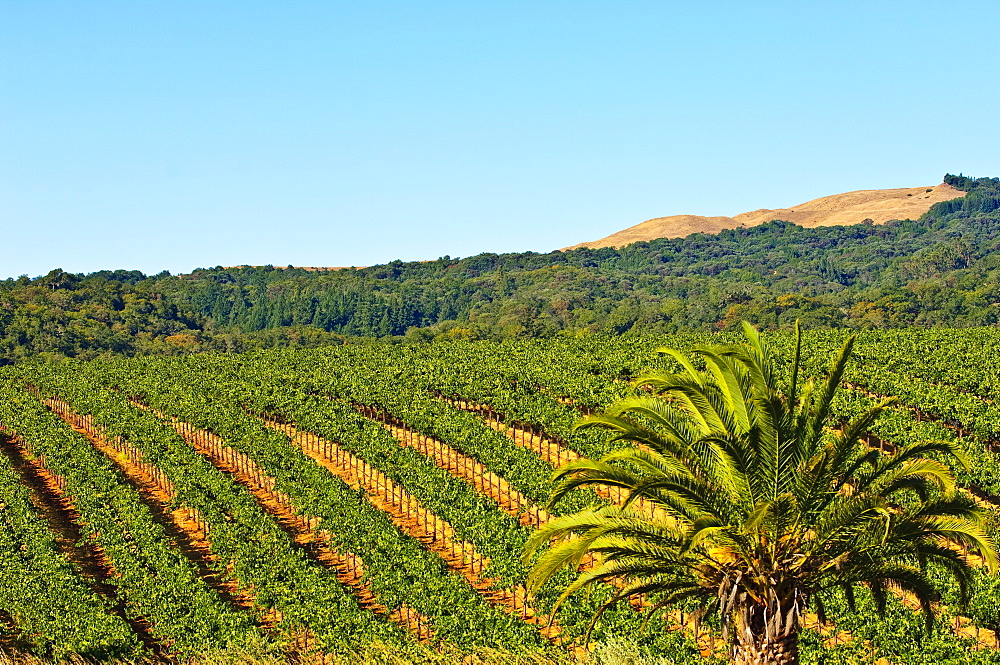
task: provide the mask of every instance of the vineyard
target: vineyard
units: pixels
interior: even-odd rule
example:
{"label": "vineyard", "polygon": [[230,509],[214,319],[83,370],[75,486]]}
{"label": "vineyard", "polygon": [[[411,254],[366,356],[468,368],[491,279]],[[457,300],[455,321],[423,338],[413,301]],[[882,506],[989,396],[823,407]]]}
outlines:
{"label": "vineyard", "polygon": [[[629,641],[639,652],[686,664],[723,662],[720,627],[683,605],[651,620],[644,598],[614,607],[598,621],[588,645],[582,640],[594,612],[615,592],[611,586],[569,598],[555,614],[551,607],[572,576],[562,573],[532,596],[524,590],[528,567],[520,556],[532,531],[555,517],[624,498],[615,493],[578,489],[550,507],[551,473],[561,464],[614,450],[608,435],[572,427],[583,416],[636,392],[630,381],[645,370],[672,367],[654,348],[732,341],[725,333],[404,345],[376,343],[321,348],[15,365],[0,369],[0,649],[57,658],[78,654],[99,660],[139,658],[176,662],[219,650],[324,657],[378,642],[397,651],[449,648],[461,654],[491,648],[581,661],[596,645]],[[964,451],[968,466],[954,469],[962,489],[992,511],[1000,511],[1000,331],[994,329],[863,332],[834,409],[840,422],[865,411],[888,395],[900,398],[867,434],[868,445],[885,450],[917,440],[952,440]],[[834,591],[825,600],[827,622],[809,614],[803,636],[803,663],[896,665],[1000,663],[1000,579],[977,570],[969,604],[962,605],[958,587],[946,583],[930,631],[906,595],[890,596],[884,616],[863,591],[851,602]],[[847,334],[816,330],[805,335],[804,363],[818,377]],[[772,340],[790,360],[793,338],[776,332]]]}

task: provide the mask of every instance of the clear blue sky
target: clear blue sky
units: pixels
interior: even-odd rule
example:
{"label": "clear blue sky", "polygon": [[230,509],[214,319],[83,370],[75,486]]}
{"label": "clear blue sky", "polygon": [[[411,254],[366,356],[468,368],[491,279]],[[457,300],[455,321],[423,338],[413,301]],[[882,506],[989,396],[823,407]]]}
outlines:
{"label": "clear blue sky", "polygon": [[43,274],[55,266],[76,272],[112,268],[184,272],[200,266],[255,264],[334,266],[524,250],[545,251],[608,234],[651,217],[681,213],[732,214],[758,208],[789,206],[819,196],[855,189],[932,185],[947,171],[1000,176],[999,2],[651,2],[611,1],[321,2],[61,2],[8,0],[0,7],[0,277]]}

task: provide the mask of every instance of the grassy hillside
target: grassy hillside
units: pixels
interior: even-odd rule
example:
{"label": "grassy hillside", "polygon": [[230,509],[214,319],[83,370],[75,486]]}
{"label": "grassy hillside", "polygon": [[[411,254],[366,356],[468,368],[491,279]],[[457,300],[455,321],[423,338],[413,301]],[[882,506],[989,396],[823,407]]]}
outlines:
{"label": "grassy hillside", "polygon": [[210,268],[179,276],[122,271],[75,275],[56,270],[41,278],[0,281],[0,359],[7,363],[38,355],[90,357],[114,354],[180,354],[200,350],[240,350],[278,346],[313,346],[364,337],[393,337],[422,342],[439,336],[496,339],[589,333],[669,332],[680,329],[725,329],[740,317],[766,327],[781,327],[798,318],[811,327],[885,328],[907,326],[974,326],[1000,323],[1000,179],[948,176],[944,182],[968,193],[965,197],[935,204],[921,219],[807,229],[782,220],[748,228],[636,243],[620,249],[606,248],[539,253],[483,254],[467,258],[405,263],[400,261],[356,270],[318,271],[275,267]]}
{"label": "grassy hillside", "polygon": [[640,241],[648,241],[666,237],[684,237],[696,232],[717,233],[725,229],[756,226],[777,219],[788,221],[807,228],[822,226],[853,225],[869,221],[879,224],[898,219],[915,219],[927,212],[934,204],[963,196],[965,192],[946,182],[934,187],[925,187],[854,191],[815,199],[789,208],[757,210],[738,214],[733,217],[707,217],[692,215],[678,215],[651,219],[596,241],[580,243],[566,249],[613,247],[620,247]]}

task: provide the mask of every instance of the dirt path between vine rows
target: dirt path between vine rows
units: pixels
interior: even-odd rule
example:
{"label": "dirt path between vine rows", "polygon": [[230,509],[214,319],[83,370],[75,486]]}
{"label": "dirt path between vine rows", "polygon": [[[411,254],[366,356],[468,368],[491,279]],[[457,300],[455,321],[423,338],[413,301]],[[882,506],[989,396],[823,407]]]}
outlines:
{"label": "dirt path between vine rows", "polygon": [[311,433],[298,430],[293,424],[281,422],[266,416],[258,416],[268,427],[282,432],[309,457],[339,478],[352,489],[364,491],[370,503],[388,516],[395,526],[442,559],[450,569],[462,576],[479,595],[492,605],[535,626],[546,639],[555,644],[562,644],[561,631],[558,622],[546,616],[540,616],[530,602],[526,591],[521,584],[511,589],[498,588],[496,579],[482,577],[489,564],[489,560],[480,554],[472,543],[459,540],[452,526],[425,507],[401,486],[376,469],[334,442]]}
{"label": "dirt path between vine rows", "polygon": [[[519,492],[510,487],[506,480],[489,471],[485,465],[434,438],[420,433],[385,412],[370,406],[355,404],[355,408],[363,415],[381,424],[404,446],[411,447],[433,460],[441,468],[472,485],[480,493],[496,502],[501,509],[518,519],[523,525],[533,528],[538,528],[554,518],[552,514],[530,501]],[[693,616],[673,609],[664,616],[668,630],[682,630],[694,636],[701,656],[707,657],[716,652],[721,640],[696,621]],[[632,598],[628,601],[636,610],[643,611],[651,605],[643,598]],[[587,556],[579,567],[581,571],[591,567],[595,561],[592,556]]]}
{"label": "dirt path between vine rows", "polygon": [[[583,459],[582,455],[573,450],[564,442],[545,437],[539,430],[508,423],[504,417],[489,406],[473,403],[463,399],[438,394],[439,399],[453,407],[477,415],[486,425],[510,438],[514,443],[535,453],[544,461],[555,468]],[[631,503],[630,507],[650,518],[666,521],[673,521],[668,513],[646,499],[640,497]],[[599,486],[590,486],[591,491],[601,498],[612,503],[623,504],[627,498],[628,492],[621,488],[610,488]]]}
{"label": "dirt path between vine rows", "polygon": [[174,485],[163,471],[143,459],[143,453],[120,438],[106,438],[104,427],[94,424],[92,417],[77,414],[66,401],[53,397],[41,397],[43,403],[118,467],[127,482],[136,492],[170,539],[177,544],[183,554],[196,568],[200,577],[228,604],[252,615],[260,627],[269,632],[275,633],[275,623],[281,620],[280,614],[259,606],[252,595],[242,590],[239,581],[219,574],[228,567],[212,550],[208,523],[197,509],[182,504],[172,509],[177,495]]}
{"label": "dirt path between vine rows", "polygon": [[[977,649],[991,649],[1000,648],[1000,633],[979,626],[970,618],[957,614],[949,625],[957,637],[974,640]],[[505,426],[500,415],[493,411],[490,407],[440,395],[439,397],[453,406],[479,415],[489,426],[500,431]],[[543,437],[531,431],[507,426],[510,437],[517,441],[528,441],[526,446],[543,456],[555,446],[562,446],[566,451],[565,445],[555,441],[534,441]],[[914,407],[899,403],[922,419],[932,420],[960,434],[971,434],[961,428],[942,421],[927,414]],[[870,433],[866,433],[863,440],[869,447],[891,452],[896,446]],[[979,505],[995,510],[1000,509],[1000,504],[982,494],[963,488]],[[894,594],[911,610],[920,610],[920,604],[912,595],[893,590]],[[861,393],[873,399],[884,399],[888,396],[870,391],[866,388],[855,384],[845,383],[844,387]],[[559,403],[571,406],[583,412],[573,399],[565,397],[555,397]],[[819,625],[817,615],[809,615],[803,625],[818,629]],[[980,557],[964,553],[972,565],[984,565]],[[841,635],[835,634],[826,641],[833,644],[840,640]],[[576,452],[569,451],[564,457],[581,458]],[[517,430],[512,436],[509,429]],[[547,459],[550,463],[554,465],[554,459]],[[850,632],[843,631],[848,637]]]}
{"label": "dirt path between vine rows", "polygon": [[54,535],[60,551],[88,583],[92,590],[107,599],[113,612],[129,626],[156,662],[170,662],[166,648],[154,636],[150,622],[144,617],[126,612],[127,600],[119,596],[117,588],[109,581],[119,576],[103,549],[93,536],[85,539],[80,525],[82,518],[66,488],[65,479],[48,469],[44,456],[34,455],[23,440],[0,425],[0,446],[28,490],[31,501]]}
{"label": "dirt path between vine rows", "polygon": [[[539,431],[507,424],[502,416],[487,406],[438,394],[438,397],[453,407],[475,414],[489,427],[504,434],[518,445],[532,451],[551,466],[556,467],[583,458],[580,454],[568,448],[564,443],[544,437]],[[824,637],[824,643],[830,647],[851,642],[853,638],[850,631],[836,629],[831,623],[821,624],[816,613],[808,613],[803,618],[803,627],[815,630]],[[685,613],[676,610],[668,613],[668,622],[675,627],[683,627],[691,633],[698,629],[698,624],[692,620],[685,622]],[[624,502],[625,492],[616,488],[590,488],[601,498],[616,503]],[[706,656],[715,651],[715,637],[702,629],[697,639],[702,656]],[[648,516],[662,519],[667,516],[665,512],[644,499],[632,503]],[[567,398],[561,398],[560,403],[574,404]]]}
{"label": "dirt path between vine rows", "polygon": [[22,633],[18,628],[12,617],[7,611],[0,609],[0,655],[9,656],[29,652],[30,646],[19,637]]}
{"label": "dirt path between vine rows", "polygon": [[[995,452],[1000,446],[1000,441],[979,436],[964,427],[961,423],[951,422],[921,409],[899,399],[893,406],[897,406],[915,415],[918,422],[923,421],[932,422],[958,434],[960,438],[969,437],[982,441],[987,447]],[[896,396],[891,396],[876,392],[860,384],[845,382],[843,387],[876,400],[882,400]]]}
{"label": "dirt path between vine rows", "polygon": [[502,477],[492,472],[481,462],[432,437],[420,433],[382,411],[366,405],[354,404],[354,408],[366,417],[379,423],[390,432],[400,445],[414,449],[433,461],[438,467],[467,482],[478,492],[494,501],[502,511],[518,519],[522,525],[537,528],[553,518],[549,512],[535,504],[514,488]]}
{"label": "dirt path between vine rows", "polygon": [[364,562],[360,557],[350,552],[341,551],[333,545],[333,533],[320,527],[321,518],[301,515],[288,496],[275,489],[277,483],[246,455],[224,444],[221,437],[174,418],[137,400],[131,400],[135,406],[151,413],[172,428],[200,454],[251,492],[262,508],[277,520],[286,533],[316,561],[336,571],[338,580],[354,595],[362,609],[369,610],[399,626],[423,643],[433,640],[434,632],[428,619],[414,608],[404,605],[393,611],[379,602],[372,588],[364,579]]}
{"label": "dirt path between vine rows", "polygon": [[[962,615],[955,615],[950,625],[952,630],[957,636],[974,640],[978,649],[1000,649],[1000,633],[991,629],[978,626],[973,620]],[[981,491],[962,487],[961,489],[982,508],[995,511],[1000,510],[1000,506],[994,498]],[[868,432],[862,439],[869,447],[891,453],[897,449],[896,445]],[[898,403],[906,409],[918,416],[918,420],[924,418],[961,434],[967,433],[960,428],[929,415],[910,405]],[[843,387],[862,394],[872,399],[882,400],[889,397],[855,384],[845,383]],[[920,604],[912,594],[895,592],[907,607],[913,610],[921,610]],[[982,566],[986,564],[981,557],[962,551],[963,555],[972,566]]]}

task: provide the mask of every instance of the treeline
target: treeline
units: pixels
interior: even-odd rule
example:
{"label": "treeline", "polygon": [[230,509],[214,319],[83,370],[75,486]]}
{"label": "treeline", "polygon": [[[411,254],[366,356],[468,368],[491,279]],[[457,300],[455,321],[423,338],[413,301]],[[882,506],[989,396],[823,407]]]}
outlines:
{"label": "treeline", "polygon": [[210,268],[179,276],[120,270],[78,275],[55,270],[43,277],[0,281],[0,358],[8,362],[35,355],[93,357],[110,354],[168,354],[207,350],[237,351],[270,346],[309,346],[387,336],[414,342],[440,338],[509,338],[591,333],[669,332],[681,329],[725,329],[741,318],[765,327],[782,327],[799,318],[810,327],[992,326],[1000,321],[1000,179],[946,175],[945,181],[969,193],[965,197],[937,204],[918,220],[807,229],[780,220],[749,228],[637,243],[621,249],[605,248],[540,253],[483,254],[467,258],[405,263],[398,261],[368,268],[322,271],[271,267]]}

